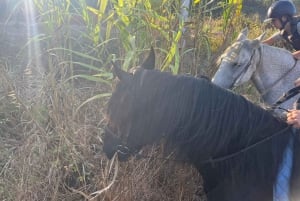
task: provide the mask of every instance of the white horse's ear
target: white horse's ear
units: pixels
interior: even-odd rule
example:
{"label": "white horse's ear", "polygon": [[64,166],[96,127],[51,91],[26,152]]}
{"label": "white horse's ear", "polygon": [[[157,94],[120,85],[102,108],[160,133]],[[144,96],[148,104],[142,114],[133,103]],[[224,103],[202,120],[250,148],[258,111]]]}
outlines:
{"label": "white horse's ear", "polygon": [[266,32],[262,33],[259,37],[255,38],[260,41],[262,41],[264,38],[266,34]]}
{"label": "white horse's ear", "polygon": [[237,41],[241,41],[247,39],[248,33],[248,28],[247,27],[243,29],[240,33],[237,38]]}

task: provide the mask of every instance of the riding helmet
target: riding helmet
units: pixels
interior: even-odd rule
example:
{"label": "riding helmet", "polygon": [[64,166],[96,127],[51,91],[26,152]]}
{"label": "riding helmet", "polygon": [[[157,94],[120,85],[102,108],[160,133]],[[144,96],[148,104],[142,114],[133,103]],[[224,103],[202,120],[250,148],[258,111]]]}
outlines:
{"label": "riding helmet", "polygon": [[283,16],[293,17],[296,13],[296,8],[293,2],[289,0],[280,0],[275,2],[269,7],[267,14],[267,18],[271,19],[274,18],[279,18],[279,19]]}

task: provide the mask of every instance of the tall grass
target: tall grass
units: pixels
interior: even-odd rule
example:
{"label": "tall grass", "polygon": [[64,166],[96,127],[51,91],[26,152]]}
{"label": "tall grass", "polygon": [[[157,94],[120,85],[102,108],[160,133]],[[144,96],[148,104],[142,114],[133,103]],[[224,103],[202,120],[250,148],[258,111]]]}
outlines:
{"label": "tall grass", "polygon": [[209,76],[215,69],[211,68],[213,61],[230,42],[233,36],[244,24],[238,19],[243,18],[241,13],[237,16],[242,1],[218,1],[215,5],[206,0],[196,1],[191,5],[189,21],[184,21],[180,13],[181,5],[180,1],[154,0],[80,0],[76,1],[40,0],[6,1],[7,9],[0,20],[3,25],[0,34],[2,47],[0,59],[0,140],[0,199],[17,201],[52,200],[129,200],[204,200],[201,184],[201,176],[188,164],[175,165],[172,157],[168,160],[162,155],[161,146],[149,147],[145,150],[150,157],[145,159],[132,159],[127,163],[120,164],[115,161],[108,161],[101,151],[105,106],[115,83],[111,69],[111,62],[114,61],[126,70],[139,64],[151,46],[155,47],[157,58],[156,68],[174,73],[204,74]]}

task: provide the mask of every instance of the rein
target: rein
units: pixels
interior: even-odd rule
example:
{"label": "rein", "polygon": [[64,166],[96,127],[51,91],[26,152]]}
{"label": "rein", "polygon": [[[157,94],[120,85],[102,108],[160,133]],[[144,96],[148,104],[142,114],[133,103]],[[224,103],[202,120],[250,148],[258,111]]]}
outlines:
{"label": "rein", "polygon": [[[284,108],[279,107],[279,105],[293,97],[300,93],[300,86],[296,86],[298,87],[295,87],[291,89],[280,97],[271,107],[271,109],[280,109],[284,110],[288,112],[288,110]],[[298,98],[298,100],[297,103],[299,100]]]}
{"label": "rein", "polygon": [[[281,135],[282,134],[286,131],[291,128],[291,126],[287,126],[287,127],[277,132],[272,135],[265,138],[246,147],[242,148],[239,150],[230,154],[223,156],[211,158],[201,161],[200,160],[200,164],[205,164],[221,162],[235,157],[252,149],[259,145],[268,141],[272,139],[277,136]],[[115,151],[119,154],[123,155],[136,154],[137,157],[140,158],[153,158],[150,156],[144,155],[139,152],[134,151],[124,145],[117,145],[117,150]],[[177,160],[165,158],[159,158],[157,159],[173,161],[186,162],[183,160]],[[105,127],[105,130],[109,132],[109,134],[114,134],[112,135],[116,136],[109,128]]]}
{"label": "rein", "polygon": [[257,146],[270,140],[274,137],[278,136],[283,133],[287,130],[290,129],[291,126],[289,126],[285,128],[276,133],[261,140],[255,143],[241,149],[235,152],[221,157],[217,157],[206,160],[199,162],[202,164],[212,163],[221,162],[225,160],[227,160],[233,158],[254,148]]}

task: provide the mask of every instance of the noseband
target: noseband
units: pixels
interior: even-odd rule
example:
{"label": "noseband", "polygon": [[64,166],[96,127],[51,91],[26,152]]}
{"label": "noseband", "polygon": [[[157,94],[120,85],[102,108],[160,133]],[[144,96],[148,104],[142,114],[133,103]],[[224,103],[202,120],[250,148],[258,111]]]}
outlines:
{"label": "noseband", "polygon": [[[119,140],[122,142],[120,144],[116,145],[116,151],[119,155],[120,154],[124,156],[127,156],[133,153],[135,153],[126,146],[124,144],[123,140]],[[115,133],[106,125],[104,128],[105,133],[107,133],[113,137],[117,139],[119,139],[118,135]]]}

